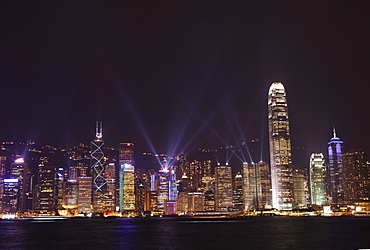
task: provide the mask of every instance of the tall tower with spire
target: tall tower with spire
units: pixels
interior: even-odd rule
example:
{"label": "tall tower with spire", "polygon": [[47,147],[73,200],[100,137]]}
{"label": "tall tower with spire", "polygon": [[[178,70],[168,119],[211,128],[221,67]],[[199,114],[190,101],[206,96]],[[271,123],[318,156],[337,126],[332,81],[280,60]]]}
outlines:
{"label": "tall tower with spire", "polygon": [[91,167],[93,180],[92,185],[93,196],[92,197],[93,199],[92,204],[93,202],[94,211],[98,212],[100,209],[102,201],[101,198],[102,197],[106,187],[105,187],[107,182],[103,175],[104,173],[104,163],[103,165],[104,157],[103,148],[104,142],[102,136],[102,122],[96,122],[96,136],[95,140],[91,142]]}
{"label": "tall tower with spire", "polygon": [[328,165],[328,190],[329,202],[333,202],[335,203],[342,202],[344,199],[343,175],[342,158],[342,148],[343,142],[337,137],[335,128],[333,128],[333,137],[328,143],[328,156],[329,160]]}
{"label": "tall tower with spire", "polygon": [[269,136],[270,157],[271,169],[272,199],[272,203],[273,207],[280,210],[293,208],[293,177],[291,151],[290,132],[288,113],[288,108],[285,88],[281,82],[275,82],[270,85],[268,96],[268,114]]}

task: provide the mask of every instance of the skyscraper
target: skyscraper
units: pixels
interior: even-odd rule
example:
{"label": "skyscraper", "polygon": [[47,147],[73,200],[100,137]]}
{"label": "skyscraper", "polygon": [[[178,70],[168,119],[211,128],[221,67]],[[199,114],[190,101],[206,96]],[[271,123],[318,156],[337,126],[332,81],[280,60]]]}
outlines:
{"label": "skyscraper", "polygon": [[268,98],[268,114],[269,136],[270,157],[271,167],[272,198],[272,203],[273,207],[281,210],[284,209],[293,209],[293,184],[292,177],[293,179],[291,152],[290,132],[289,123],[287,99],[285,89],[281,82],[273,82],[269,89]]}
{"label": "skyscraper", "polygon": [[329,160],[328,173],[328,188],[329,202],[339,203],[344,201],[343,173],[342,160],[342,146],[343,142],[336,135],[335,129],[333,129],[333,138],[329,141],[328,146],[328,156]]}
{"label": "skyscraper", "polygon": [[370,170],[364,159],[364,151],[352,149],[348,152],[343,154],[342,160],[343,162],[344,191],[344,196],[346,201],[365,201],[370,199]]}
{"label": "skyscraper", "polygon": [[243,180],[242,176],[239,171],[234,178],[233,199],[233,206],[234,210],[238,211],[242,211],[244,210],[243,191]]}
{"label": "skyscraper", "polygon": [[15,162],[11,164],[11,179],[18,179],[18,187],[17,202],[17,206],[18,212],[22,212],[21,213],[26,211],[28,197],[31,196],[30,189],[30,185],[31,175],[30,170],[27,163],[25,163],[23,158],[18,158]]}
{"label": "skyscraper", "polygon": [[119,178],[120,178],[119,182],[120,188],[119,187],[120,203],[120,211],[131,211],[135,210],[135,184],[134,179],[135,181],[134,170],[134,143],[120,143],[119,148],[119,163],[120,167]]}
{"label": "skyscraper", "polygon": [[0,213],[2,210],[3,197],[4,191],[4,186],[5,172],[6,160],[6,156],[0,156]]}
{"label": "skyscraper", "polygon": [[52,165],[44,164],[40,164],[38,171],[38,189],[37,204],[37,208],[41,214],[52,214],[56,213],[57,197],[57,170],[56,166]]}
{"label": "skyscraper", "polygon": [[79,187],[78,192],[78,207],[79,213],[91,213],[92,211],[91,207],[92,201],[92,188],[91,190],[92,182],[92,177],[91,177],[82,176],[77,178],[78,183]]}
{"label": "skyscraper", "polygon": [[91,142],[91,165],[93,181],[92,186],[92,198],[93,208],[95,212],[104,212],[103,205],[105,198],[106,185],[107,181],[104,177],[104,157],[103,148],[104,142],[102,136],[102,124],[97,122],[96,125],[96,136],[95,140]]}
{"label": "skyscraper", "polygon": [[6,213],[14,214],[19,212],[18,205],[19,184],[18,186],[19,179],[4,179],[3,188],[2,208],[1,213],[7,214]]}
{"label": "skyscraper", "polygon": [[319,205],[323,205],[327,203],[326,190],[326,168],[324,159],[324,155],[321,153],[312,153],[310,159],[309,173],[310,177],[310,186],[311,200],[311,204]]}
{"label": "skyscraper", "polygon": [[229,211],[232,207],[233,206],[232,202],[233,198],[232,181],[232,170],[230,166],[217,166],[215,169],[215,199],[216,211]]}
{"label": "skyscraper", "polygon": [[242,167],[243,175],[243,192],[244,208],[245,210],[256,209],[263,209],[271,205],[271,177],[270,177],[268,164],[262,161],[258,163],[250,163],[244,162]]}

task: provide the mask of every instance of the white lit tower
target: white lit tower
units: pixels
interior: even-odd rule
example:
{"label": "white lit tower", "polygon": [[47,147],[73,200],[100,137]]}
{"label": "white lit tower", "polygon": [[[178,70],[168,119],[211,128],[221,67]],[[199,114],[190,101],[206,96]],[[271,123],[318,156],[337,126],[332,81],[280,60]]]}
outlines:
{"label": "white lit tower", "polygon": [[273,207],[280,210],[293,208],[293,183],[292,179],[293,177],[292,166],[291,151],[290,132],[288,114],[288,108],[285,88],[281,82],[273,82],[269,89],[268,96],[268,114],[269,136],[270,157],[271,167],[272,200]]}
{"label": "white lit tower", "polygon": [[327,203],[326,186],[326,168],[324,159],[324,155],[321,153],[312,153],[310,159],[309,173],[310,177],[310,188],[311,200],[311,204],[319,205],[323,205]]}
{"label": "white lit tower", "polygon": [[105,186],[107,182],[103,175],[104,173],[104,167],[103,163],[104,159],[103,147],[104,143],[102,136],[102,121],[99,127],[99,122],[96,122],[96,136],[95,140],[91,142],[91,160],[92,176],[93,180],[92,182],[93,196],[92,194],[94,210],[96,210],[95,207],[99,207],[99,203],[101,203],[100,198],[105,190]]}

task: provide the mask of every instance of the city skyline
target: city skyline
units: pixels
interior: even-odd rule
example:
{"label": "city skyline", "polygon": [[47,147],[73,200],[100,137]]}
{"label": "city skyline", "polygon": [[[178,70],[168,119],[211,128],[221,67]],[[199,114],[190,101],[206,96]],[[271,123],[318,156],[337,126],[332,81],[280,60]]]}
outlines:
{"label": "city skyline", "polygon": [[[88,143],[94,135],[94,121],[104,121],[104,140],[113,146],[121,142],[133,142],[139,151],[153,151],[170,154],[193,150],[199,147],[218,147],[259,138],[263,144],[263,159],[268,161],[266,94],[271,83],[277,81],[283,82],[289,97],[292,150],[304,147],[316,152],[326,152],[326,143],[330,138],[332,127],[336,127],[346,150],[358,147],[369,153],[370,146],[367,142],[370,132],[366,127],[367,105],[366,83],[369,78],[369,61],[366,52],[368,37],[366,30],[364,2],[351,3],[336,1],[334,10],[330,2],[279,2],[267,1],[259,3],[221,2],[208,3],[203,1],[196,3],[167,2],[140,4],[123,4],[90,3],[89,7],[76,3],[73,7],[57,3],[28,5],[27,12],[10,3],[5,4],[3,35],[1,42],[2,90],[0,96],[4,103],[0,116],[5,119],[0,125],[0,140],[30,140],[68,147],[81,142]],[[308,165],[308,160],[297,163]]]}

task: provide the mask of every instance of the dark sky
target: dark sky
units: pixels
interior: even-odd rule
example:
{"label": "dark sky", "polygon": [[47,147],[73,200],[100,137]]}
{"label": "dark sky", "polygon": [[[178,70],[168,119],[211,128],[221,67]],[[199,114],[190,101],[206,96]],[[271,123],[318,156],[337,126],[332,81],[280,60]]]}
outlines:
{"label": "dark sky", "polygon": [[[34,140],[59,146],[71,146],[78,142],[88,142],[94,138],[95,120],[103,120],[104,138],[107,144],[115,146],[120,142],[134,142],[138,150],[153,150],[168,153],[193,150],[199,146],[215,148],[225,144],[260,138],[267,149],[267,91],[273,81],[282,81],[287,90],[293,147],[303,147],[325,152],[327,142],[332,136],[333,124],[337,129],[337,134],[345,142],[344,149],[361,148],[370,153],[369,104],[370,76],[369,43],[370,39],[369,1],[253,1],[142,1],[23,1],[23,4],[4,1],[0,7],[0,97],[1,103],[0,140]],[[268,161],[266,153],[263,158]]]}

